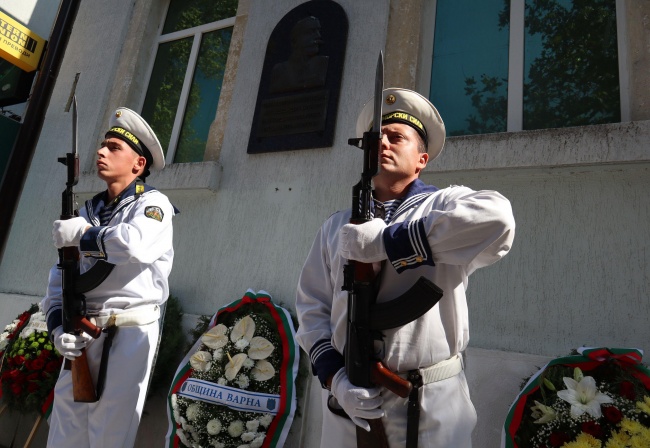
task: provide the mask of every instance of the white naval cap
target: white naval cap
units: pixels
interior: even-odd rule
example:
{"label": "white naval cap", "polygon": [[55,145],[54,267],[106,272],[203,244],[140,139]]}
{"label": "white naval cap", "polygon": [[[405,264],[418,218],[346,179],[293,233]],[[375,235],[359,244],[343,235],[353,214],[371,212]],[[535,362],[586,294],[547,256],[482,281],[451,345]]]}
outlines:
{"label": "white naval cap", "polygon": [[[382,119],[382,124],[397,122],[405,123],[413,127],[423,138],[428,149],[429,160],[433,160],[441,153],[445,139],[445,128],[443,120],[437,110],[429,100],[417,92],[402,88],[387,88],[383,90]],[[371,129],[374,109],[374,102],[371,98],[364,106],[357,120],[356,131],[358,136]]]}
{"label": "white naval cap", "polygon": [[144,119],[134,111],[124,107],[119,107],[112,115],[109,121],[109,129],[106,133],[106,137],[111,136],[121,139],[131,146],[137,153],[146,158],[147,162],[145,174],[150,167],[154,170],[162,170],[165,165],[165,160],[162,148],[159,141],[154,132]]}

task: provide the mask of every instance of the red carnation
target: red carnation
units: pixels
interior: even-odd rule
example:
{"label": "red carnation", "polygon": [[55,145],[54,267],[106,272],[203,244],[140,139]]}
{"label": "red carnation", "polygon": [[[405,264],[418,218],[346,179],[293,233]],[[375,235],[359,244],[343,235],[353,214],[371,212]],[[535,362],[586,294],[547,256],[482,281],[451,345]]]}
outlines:
{"label": "red carnation", "polygon": [[21,365],[25,363],[25,359],[24,356],[20,355],[16,355],[18,356],[13,357],[13,361],[15,365]]}
{"label": "red carnation", "polygon": [[35,372],[28,375],[27,374],[26,380],[29,381],[37,381],[39,378],[40,377],[40,373],[39,372]]}
{"label": "red carnation", "polygon": [[601,409],[603,409],[603,413],[606,419],[611,422],[615,424],[619,423],[621,421],[623,416],[621,411],[620,410],[613,406],[606,406]]}
{"label": "red carnation", "polygon": [[60,360],[53,360],[55,361],[51,361],[46,364],[45,369],[46,372],[54,372],[58,370],[60,368],[61,362]]}
{"label": "red carnation", "polygon": [[603,430],[601,426],[597,423],[593,421],[589,421],[587,422],[583,422],[581,425],[581,430],[585,433],[589,434],[598,439],[599,438],[603,435]]}
{"label": "red carnation", "polygon": [[45,360],[44,360],[40,358],[39,358],[32,360],[30,370],[38,370],[36,371],[43,369],[45,365]]}
{"label": "red carnation", "polygon": [[44,359],[48,358],[50,356],[51,352],[51,351],[44,349],[42,350],[41,351],[41,355],[40,353],[39,358]]}
{"label": "red carnation", "polygon": [[16,369],[12,369],[14,370],[9,370],[4,372],[2,375],[2,379],[4,380],[13,381],[17,379],[20,375],[20,371]]}
{"label": "red carnation", "polygon": [[636,398],[636,394],[635,392],[633,383],[632,383],[628,381],[623,381],[620,386],[620,395],[624,398],[631,400],[635,400]]}
{"label": "red carnation", "polygon": [[27,386],[27,391],[30,393],[37,392],[40,387],[38,383],[34,382],[29,382]]}
{"label": "red carnation", "polygon": [[570,442],[571,441],[571,437],[567,434],[563,432],[558,432],[556,431],[551,434],[550,438],[550,442],[553,447],[560,447],[566,443]]}
{"label": "red carnation", "polygon": [[18,383],[13,383],[10,388],[11,388],[12,393],[16,396],[19,396],[22,392],[22,385]]}

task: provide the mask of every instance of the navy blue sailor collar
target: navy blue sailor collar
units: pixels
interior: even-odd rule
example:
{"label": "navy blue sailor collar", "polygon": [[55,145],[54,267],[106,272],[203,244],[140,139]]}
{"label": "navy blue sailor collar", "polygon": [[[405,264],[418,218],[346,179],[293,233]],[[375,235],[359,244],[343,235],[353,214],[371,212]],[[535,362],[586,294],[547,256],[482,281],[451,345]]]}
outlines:
{"label": "navy blue sailor collar", "polygon": [[90,200],[86,202],[86,209],[89,219],[95,226],[99,225],[100,221],[99,215],[101,210],[108,206],[114,207],[111,215],[111,219],[115,214],[115,213],[128,204],[138,199],[139,196],[145,192],[155,190],[155,188],[148,185],[138,179],[136,179],[130,184],[108,204],[106,203],[107,195],[107,190],[97,194]]}
{"label": "navy blue sailor collar", "polygon": [[[418,178],[413,181],[409,186],[406,195],[402,198],[400,204],[392,217],[392,221],[409,209],[418,205],[423,201],[431,194],[439,190],[436,186],[426,184]],[[374,207],[374,200],[373,205]]]}

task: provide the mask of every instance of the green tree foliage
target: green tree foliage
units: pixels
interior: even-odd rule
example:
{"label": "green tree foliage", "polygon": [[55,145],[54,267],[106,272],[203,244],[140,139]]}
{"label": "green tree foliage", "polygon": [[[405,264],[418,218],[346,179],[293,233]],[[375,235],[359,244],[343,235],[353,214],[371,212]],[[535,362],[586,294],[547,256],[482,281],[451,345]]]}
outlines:
{"label": "green tree foliage", "polygon": [[[524,81],[524,129],[554,128],[614,122],[620,121],[620,109],[615,0],[535,0],[526,2],[525,22],[527,35],[541,39],[541,50],[532,62],[526,61],[529,68]],[[465,78],[465,92],[470,97],[476,112],[467,118],[469,134],[504,131],[507,104],[506,79],[483,74],[478,82],[473,76]],[[509,0],[505,0],[503,9],[499,13],[499,29],[509,26]]]}
{"label": "green tree foliage", "polygon": [[[185,77],[193,41],[190,36],[176,41],[160,44],[142,112],[143,117],[148,121],[160,140],[165,153],[170,143],[172,130],[178,108],[180,95]],[[238,0],[172,0],[163,29],[163,34],[192,28],[204,24],[235,16]],[[193,75],[194,81],[213,81],[207,85],[220,87],[226,63],[232,28],[203,34],[198,63]],[[182,130],[182,138],[185,143],[179,147],[176,159],[184,162],[201,161],[205,147],[205,142],[197,136],[192,124],[193,119],[197,116],[203,97],[215,95],[218,99],[219,92],[206,92],[201,90],[201,85],[193,82],[185,109]]]}

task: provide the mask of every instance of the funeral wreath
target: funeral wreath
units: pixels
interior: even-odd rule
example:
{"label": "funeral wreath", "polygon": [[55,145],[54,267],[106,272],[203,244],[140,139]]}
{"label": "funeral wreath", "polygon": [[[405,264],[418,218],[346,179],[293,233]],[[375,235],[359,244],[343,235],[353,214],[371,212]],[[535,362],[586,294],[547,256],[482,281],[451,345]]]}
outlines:
{"label": "funeral wreath", "polygon": [[37,305],[32,305],[28,310],[22,313],[8,325],[0,336],[0,381],[2,385],[1,397],[8,408],[23,413],[39,412],[47,413],[51,401],[53,388],[58,378],[63,358],[55,349],[48,336],[44,315],[39,309]]}
{"label": "funeral wreath", "polygon": [[642,352],[635,349],[582,348],[575,355],[553,360],[531,378],[513,404],[507,418],[502,439],[502,447],[511,448],[519,447],[544,448],[631,448],[650,447],[650,372],[641,362]]}
{"label": "funeral wreath", "polygon": [[293,384],[287,388],[287,372],[288,368],[295,374],[295,366],[287,364],[293,350],[286,351],[288,337],[294,339],[290,319],[281,320],[283,325],[278,326],[278,308],[270,302],[270,297],[250,293],[242,299],[219,311],[211,323],[209,329],[199,339],[190,353],[185,366],[177,374],[169,399],[173,430],[169,436],[184,446],[252,448],[275,446],[269,432],[275,433],[280,419],[286,419],[286,413],[280,408],[286,407],[286,397],[282,396],[284,389],[293,389]]}

